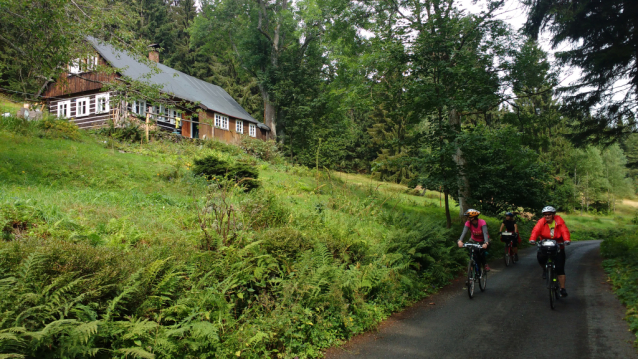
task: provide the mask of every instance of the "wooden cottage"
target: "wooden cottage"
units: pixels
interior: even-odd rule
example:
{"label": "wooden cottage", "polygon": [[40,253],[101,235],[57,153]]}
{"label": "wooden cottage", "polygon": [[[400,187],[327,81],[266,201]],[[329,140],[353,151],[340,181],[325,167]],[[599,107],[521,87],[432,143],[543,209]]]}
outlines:
{"label": "wooden cottage", "polygon": [[[261,139],[270,139],[270,128],[256,120],[235,101],[224,89],[158,63],[158,53],[153,49],[149,54],[149,59],[157,63],[157,71],[133,57],[93,38],[86,38],[97,52],[86,59],[76,59],[58,79],[45,90],[44,96],[47,100],[50,113],[69,119],[81,128],[93,128],[104,126],[110,119],[134,117],[144,119],[149,112],[159,128],[169,131],[177,131],[187,138],[215,138],[228,143],[237,143],[243,135]],[[162,91],[178,103],[187,103],[195,106],[151,106],[143,99],[132,99],[127,102],[115,100],[115,93],[102,90],[104,83],[116,81],[122,76],[151,85],[159,86]],[[111,66],[117,70],[114,75],[92,71],[98,65]],[[194,116],[196,108],[202,109]]]}

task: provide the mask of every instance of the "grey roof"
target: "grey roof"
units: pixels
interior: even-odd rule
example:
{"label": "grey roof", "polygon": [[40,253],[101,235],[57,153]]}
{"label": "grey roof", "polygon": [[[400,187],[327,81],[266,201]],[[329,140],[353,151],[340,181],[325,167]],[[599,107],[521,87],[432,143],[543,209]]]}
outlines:
{"label": "grey roof", "polygon": [[218,86],[204,81],[171,68],[162,64],[157,64],[159,72],[154,71],[151,67],[137,60],[129,54],[115,49],[109,44],[101,42],[89,36],[87,39],[101,56],[122,74],[135,80],[162,87],[162,91],[175,97],[192,102],[197,102],[203,107],[222,114],[256,124],[261,128],[269,130],[269,127],[255,119],[236,102],[225,90]]}

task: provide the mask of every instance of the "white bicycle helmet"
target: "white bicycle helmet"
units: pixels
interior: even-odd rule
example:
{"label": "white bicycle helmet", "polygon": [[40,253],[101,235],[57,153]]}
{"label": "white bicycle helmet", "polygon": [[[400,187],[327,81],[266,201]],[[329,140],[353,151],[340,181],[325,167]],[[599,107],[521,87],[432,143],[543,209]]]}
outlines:
{"label": "white bicycle helmet", "polygon": [[555,214],[557,212],[555,208],[551,206],[547,206],[543,208],[542,211],[543,214],[548,213],[553,213]]}

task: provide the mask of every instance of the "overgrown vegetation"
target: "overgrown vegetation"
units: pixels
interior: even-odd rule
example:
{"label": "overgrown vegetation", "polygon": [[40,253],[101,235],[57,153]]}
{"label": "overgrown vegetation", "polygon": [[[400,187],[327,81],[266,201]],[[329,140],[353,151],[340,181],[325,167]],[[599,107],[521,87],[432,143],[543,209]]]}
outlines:
{"label": "overgrown vegetation", "polygon": [[608,274],[613,285],[614,291],[622,303],[627,306],[627,310],[625,318],[628,322],[631,330],[637,335],[636,344],[638,344],[638,230],[638,226],[636,225],[623,230],[617,230],[609,232],[601,246],[601,254],[606,258],[603,262],[603,266]]}
{"label": "overgrown vegetation", "polygon": [[194,164],[192,168],[193,173],[198,176],[202,176],[208,180],[217,180],[228,179],[233,181],[245,188],[248,191],[259,187],[260,184],[258,180],[259,174],[258,170],[253,166],[244,162],[239,162],[231,163],[220,159],[215,156],[210,155],[205,157],[194,160]]}
{"label": "overgrown vegetation", "polygon": [[[0,141],[0,218],[3,240],[0,244],[1,330],[0,353],[42,358],[70,356],[165,358],[186,357],[320,357],[323,349],[371,328],[391,314],[449,282],[465,262],[465,252],[453,249],[456,232],[444,229],[438,198],[416,196],[404,187],[394,189],[376,181],[284,164],[276,154],[270,163],[256,158],[237,147],[203,141],[154,141],[144,145],[83,132],[77,141],[38,136],[36,130],[17,133],[7,128],[10,119],[3,119]],[[215,158],[217,164],[253,163],[263,185],[245,193],[232,177],[210,180],[196,175],[195,159]]]}

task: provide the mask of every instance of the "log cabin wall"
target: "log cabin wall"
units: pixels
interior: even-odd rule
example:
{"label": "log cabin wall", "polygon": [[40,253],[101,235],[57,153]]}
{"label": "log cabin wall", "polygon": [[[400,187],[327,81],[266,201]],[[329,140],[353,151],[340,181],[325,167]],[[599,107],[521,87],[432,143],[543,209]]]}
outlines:
{"label": "log cabin wall", "polygon": [[[113,107],[112,103],[108,111],[103,113],[97,113],[97,107],[96,96],[101,95],[110,94],[107,92],[92,91],[63,98],[50,99],[48,102],[49,113],[54,114],[58,114],[58,106],[62,103],[67,103],[69,107],[68,109],[69,113],[66,117],[70,119],[70,122],[75,123],[79,128],[86,129],[94,128],[104,126],[110,118]],[[88,98],[88,110],[86,115],[77,117],[77,100],[82,98]]]}

